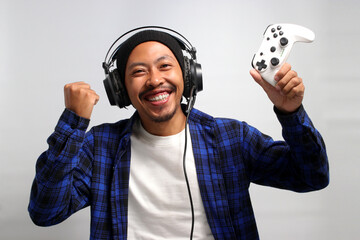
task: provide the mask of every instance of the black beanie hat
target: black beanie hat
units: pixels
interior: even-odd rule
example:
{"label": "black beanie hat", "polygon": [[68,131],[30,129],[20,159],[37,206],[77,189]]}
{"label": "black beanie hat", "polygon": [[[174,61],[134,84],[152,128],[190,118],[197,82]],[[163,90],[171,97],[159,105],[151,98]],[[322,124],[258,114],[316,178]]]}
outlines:
{"label": "black beanie hat", "polygon": [[122,43],[119,48],[114,57],[116,59],[116,63],[118,71],[119,72],[121,81],[124,82],[125,78],[125,74],[126,66],[128,59],[133,49],[138,45],[145,42],[152,41],[156,41],[161,43],[165,45],[172,51],[178,62],[182,70],[183,77],[185,73],[184,64],[184,57],[182,52],[182,48],[179,41],[174,37],[167,33],[159,31],[151,30],[146,30],[137,33],[132,36]]}

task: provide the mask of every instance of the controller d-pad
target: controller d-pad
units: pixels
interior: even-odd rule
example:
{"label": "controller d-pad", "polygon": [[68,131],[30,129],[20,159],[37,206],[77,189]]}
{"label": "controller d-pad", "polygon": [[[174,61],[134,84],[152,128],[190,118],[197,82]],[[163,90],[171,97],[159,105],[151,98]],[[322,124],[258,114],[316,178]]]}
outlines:
{"label": "controller d-pad", "polygon": [[262,62],[257,62],[256,65],[257,66],[259,71],[260,71],[267,68],[267,65],[265,64],[265,60],[260,61]]}

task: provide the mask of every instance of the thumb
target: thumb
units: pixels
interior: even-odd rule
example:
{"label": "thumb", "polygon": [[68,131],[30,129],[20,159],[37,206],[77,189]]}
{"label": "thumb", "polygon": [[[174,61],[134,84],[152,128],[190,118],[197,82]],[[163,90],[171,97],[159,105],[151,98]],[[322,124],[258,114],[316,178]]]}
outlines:
{"label": "thumb", "polygon": [[256,69],[251,69],[250,72],[250,74],[255,81],[266,91],[264,92],[267,92],[273,89],[273,86],[266,81],[261,77],[260,73],[255,70]]}

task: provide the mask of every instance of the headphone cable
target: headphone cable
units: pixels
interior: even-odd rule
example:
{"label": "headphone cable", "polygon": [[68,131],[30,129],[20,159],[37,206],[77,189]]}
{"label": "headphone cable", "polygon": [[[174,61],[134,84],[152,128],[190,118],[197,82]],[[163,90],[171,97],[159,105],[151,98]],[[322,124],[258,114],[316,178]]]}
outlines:
{"label": "headphone cable", "polygon": [[186,113],[187,113],[186,117],[185,132],[185,143],[183,157],[183,169],[186,182],[187,186],[190,203],[191,208],[192,220],[190,235],[190,240],[192,240],[193,236],[194,228],[194,220],[195,222],[194,213],[194,209],[191,191],[189,182],[186,169],[186,162],[187,142],[187,138],[188,124],[189,116],[195,102],[196,96],[195,86],[193,86],[190,93],[190,97],[188,101]]}

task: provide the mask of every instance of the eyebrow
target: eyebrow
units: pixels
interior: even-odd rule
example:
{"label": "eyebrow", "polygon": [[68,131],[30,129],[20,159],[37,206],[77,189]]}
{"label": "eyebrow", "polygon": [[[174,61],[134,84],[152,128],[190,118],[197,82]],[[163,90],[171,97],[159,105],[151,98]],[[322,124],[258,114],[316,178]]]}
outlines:
{"label": "eyebrow", "polygon": [[157,63],[163,60],[170,59],[171,60],[175,60],[172,56],[165,54],[167,55],[164,55],[155,60],[154,63]]}
{"label": "eyebrow", "polygon": [[[166,59],[175,60],[172,56],[166,54],[156,59],[153,63],[155,64],[161,61]],[[131,64],[130,64],[127,69],[131,69],[137,66],[147,66],[147,64],[143,62],[135,62]]]}
{"label": "eyebrow", "polygon": [[146,64],[142,62],[136,62],[132,63],[131,65],[129,65],[127,69],[131,69],[137,66],[146,66]]}

